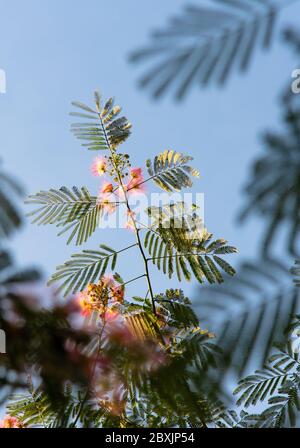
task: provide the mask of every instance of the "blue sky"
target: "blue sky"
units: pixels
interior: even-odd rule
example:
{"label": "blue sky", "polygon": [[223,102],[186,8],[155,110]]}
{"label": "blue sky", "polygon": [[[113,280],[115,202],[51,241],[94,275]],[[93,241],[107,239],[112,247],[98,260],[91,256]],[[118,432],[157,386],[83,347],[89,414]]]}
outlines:
{"label": "blue sky", "polygon": [[[284,24],[298,24],[300,13],[300,2],[284,10],[281,15],[272,51],[266,54],[256,53],[254,63],[246,76],[234,75],[224,91],[213,87],[204,91],[194,89],[185,102],[178,105],[169,97],[160,102],[154,102],[136,87],[137,71],[127,60],[128,53],[144,42],[152,28],[164,24],[170,15],[179,12],[186,0],[154,0],[147,2],[135,0],[118,0],[107,2],[100,0],[75,1],[69,0],[15,0],[1,1],[0,23],[0,67],[7,72],[7,93],[0,96],[0,126],[1,156],[7,169],[22,181],[28,193],[60,186],[87,185],[97,193],[99,182],[90,176],[89,169],[93,155],[82,148],[69,131],[71,119],[68,114],[72,100],[91,101],[94,88],[99,88],[105,97],[114,95],[133,125],[133,134],[124,147],[131,155],[137,166],[142,166],[146,157],[152,157],[166,148],[188,153],[195,158],[195,166],[201,171],[201,178],[195,185],[194,190],[205,193],[205,215],[207,228],[218,237],[223,237],[239,248],[240,256],[246,257],[255,255],[262,224],[255,218],[242,227],[237,224],[235,218],[243,199],[241,189],[247,178],[250,162],[262,149],[257,135],[267,128],[273,128],[280,123],[276,95],[296,67],[288,48],[279,41],[278,32]],[[39,264],[48,276],[57,265],[68,259],[75,247],[65,245],[65,237],[56,238],[56,228],[27,225],[13,241],[20,264]],[[117,249],[123,247],[133,236],[124,230],[119,232],[99,230],[84,247],[93,248],[104,241]],[[125,278],[139,274],[140,266],[131,254],[122,258],[119,270]],[[156,281],[155,291],[161,290],[161,277],[154,273]],[[192,283],[184,288],[188,293],[195,287]],[[138,294],[137,286],[131,291]]]}

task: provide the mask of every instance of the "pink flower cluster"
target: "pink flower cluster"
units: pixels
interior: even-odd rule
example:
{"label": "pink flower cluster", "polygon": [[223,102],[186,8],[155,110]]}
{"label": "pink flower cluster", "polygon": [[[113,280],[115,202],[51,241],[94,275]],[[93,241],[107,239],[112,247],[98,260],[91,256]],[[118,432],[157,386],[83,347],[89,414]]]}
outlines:
{"label": "pink flower cluster", "polygon": [[[111,214],[115,212],[119,200],[125,200],[125,196],[128,197],[135,195],[145,193],[145,182],[141,168],[134,168],[129,171],[128,179],[120,185],[118,184],[115,185],[108,181],[104,181],[101,186],[98,198],[98,204],[101,205],[106,213]],[[91,170],[94,175],[99,176],[103,176],[107,171],[107,161],[105,157],[97,157],[93,162]],[[130,229],[134,229],[133,220],[133,212],[132,215],[128,217],[126,228]]]}
{"label": "pink flower cluster", "polygon": [[103,320],[110,320],[114,318],[115,314],[114,309],[117,304],[123,303],[124,299],[125,289],[123,285],[116,282],[112,275],[105,275],[95,284],[89,284],[85,290],[77,294],[76,298],[82,315],[86,316],[90,315],[94,311],[98,311]]}
{"label": "pink flower cluster", "polygon": [[25,426],[20,420],[15,417],[13,417],[9,415],[6,415],[0,422],[0,427],[1,429],[6,428],[24,428]]}

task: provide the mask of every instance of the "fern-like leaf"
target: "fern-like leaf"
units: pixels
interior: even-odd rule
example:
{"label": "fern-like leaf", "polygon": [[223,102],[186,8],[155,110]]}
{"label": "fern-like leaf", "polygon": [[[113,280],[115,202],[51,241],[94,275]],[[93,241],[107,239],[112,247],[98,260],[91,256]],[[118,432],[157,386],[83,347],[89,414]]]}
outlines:
{"label": "fern-like leaf", "polygon": [[234,275],[235,271],[228,263],[218,256],[218,254],[235,253],[237,249],[227,245],[227,241],[220,239],[211,242],[212,235],[203,228],[201,220],[197,214],[182,214],[182,204],[172,204],[171,206],[155,207],[148,208],[149,215],[154,221],[152,229],[147,232],[144,243],[150,255],[154,265],[155,265],[171,278],[176,271],[179,281],[183,277],[187,280],[191,280],[192,273],[201,284],[205,279],[210,283],[222,283],[223,281],[221,270],[230,275]]}
{"label": "fern-like leaf", "polygon": [[259,402],[270,405],[260,414],[247,415],[246,420],[252,424],[252,427],[274,427],[279,428],[288,425],[295,426],[300,409],[300,398],[299,394],[300,388],[299,365],[299,354],[293,350],[293,346],[290,342],[285,345],[277,345],[277,350],[269,359],[267,364],[263,370],[256,371],[254,375],[250,375],[240,381],[238,386],[234,393],[240,395],[236,405],[243,405],[246,407],[257,404]]}
{"label": "fern-like leaf", "polygon": [[71,293],[74,294],[85,289],[88,284],[94,283],[104,275],[110,262],[111,270],[114,270],[116,264],[118,252],[104,245],[100,245],[100,251],[90,250],[85,250],[79,254],[73,254],[71,259],[62,265],[57,267],[57,271],[52,276],[48,283],[49,285],[55,283],[60,282],[59,291],[64,291],[64,297]]}
{"label": "fern-like leaf", "polygon": [[61,235],[68,231],[72,231],[67,241],[68,245],[75,237],[77,246],[83,243],[95,232],[103,212],[103,207],[98,202],[96,196],[92,196],[86,187],[79,189],[76,187],[69,189],[62,186],[59,190],[51,189],[48,191],[42,191],[34,195],[29,197],[25,203],[35,205],[41,205],[27,215],[34,218],[32,222],[41,225],[52,224],[63,228],[58,235]]}
{"label": "fern-like leaf", "polygon": [[287,344],[285,349],[279,346],[279,350],[269,358],[267,366],[262,370],[257,370],[254,375],[250,375],[239,381],[239,384],[233,393],[240,394],[237,405],[243,404],[246,408],[252,405],[256,405],[259,401],[263,402],[267,398],[271,397],[294,376],[295,371],[299,366],[299,358],[298,354],[293,352],[291,344]]}
{"label": "fern-like leaf", "polygon": [[83,123],[76,123],[72,125],[71,129],[73,133],[79,140],[83,141],[82,146],[86,147],[90,150],[113,150],[122,143],[129,137],[131,125],[125,117],[118,117],[121,111],[120,106],[114,106],[114,99],[110,98],[102,108],[100,94],[95,91],[95,109],[94,109],[79,102],[73,102],[72,105],[77,108],[81,109],[84,112],[72,112],[71,115],[80,118],[90,120]]}
{"label": "fern-like leaf", "polygon": [[179,191],[183,188],[192,186],[191,176],[198,177],[200,173],[187,164],[194,159],[189,156],[185,156],[180,153],[171,150],[167,150],[157,156],[156,156],[153,163],[148,159],[146,163],[149,174],[154,183],[167,192]]}
{"label": "fern-like leaf", "polygon": [[128,328],[132,333],[138,340],[145,340],[151,338],[155,338],[160,339],[161,337],[159,327],[157,323],[157,319],[150,313],[143,311],[138,311],[140,312],[129,313],[125,315],[126,324]]}
{"label": "fern-like leaf", "polygon": [[290,325],[292,317],[295,313],[299,302],[299,292],[292,286],[289,270],[276,260],[258,260],[251,262],[244,262],[239,266],[237,275],[233,278],[227,278],[223,285],[215,285],[201,288],[195,298],[196,311],[205,323],[216,335],[217,343],[223,349],[223,370],[216,382],[221,383],[226,371],[239,377],[247,371],[251,362],[255,361],[255,368],[261,368],[267,360],[271,352],[274,340],[282,341],[282,335],[285,329]]}
{"label": "fern-like leaf", "polygon": [[140,80],[140,87],[149,88],[155,98],[159,98],[174,85],[176,99],[181,100],[193,85],[200,85],[205,86],[213,82],[223,85],[235,67],[243,72],[248,68],[257,43],[261,45],[264,49],[270,46],[277,9],[272,3],[268,3],[263,0],[252,1],[242,0],[229,1],[225,0],[214,0],[218,2],[218,7],[188,5],[184,12],[171,20],[167,28],[153,32],[150,44],[146,47],[132,53],[130,58],[131,62],[149,61],[150,68]]}

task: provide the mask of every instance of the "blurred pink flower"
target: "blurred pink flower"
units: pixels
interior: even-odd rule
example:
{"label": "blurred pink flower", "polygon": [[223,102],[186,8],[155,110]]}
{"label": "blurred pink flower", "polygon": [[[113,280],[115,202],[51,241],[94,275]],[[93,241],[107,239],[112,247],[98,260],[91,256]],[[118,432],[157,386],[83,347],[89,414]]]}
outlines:
{"label": "blurred pink flower", "polygon": [[114,188],[112,183],[106,182],[104,182],[101,187],[100,192],[101,193],[111,193],[113,192],[113,188]]}
{"label": "blurred pink flower", "polygon": [[107,309],[103,315],[101,316],[104,321],[108,323],[114,321],[120,317],[120,313],[115,310],[111,309]]}
{"label": "blurred pink flower", "polygon": [[144,178],[142,174],[142,169],[140,168],[133,168],[130,172],[130,180],[128,184],[126,186],[126,190],[127,190],[129,194],[135,194],[144,193],[146,189],[145,186],[144,182]]}
{"label": "blurred pink flower", "polygon": [[90,315],[93,309],[91,304],[89,296],[87,290],[81,292],[76,295],[76,302],[79,306],[80,310],[82,316],[86,317]]}
{"label": "blurred pink flower", "polygon": [[120,285],[112,288],[111,292],[112,296],[112,298],[118,302],[123,302],[124,298],[125,289],[124,286]]}
{"label": "blurred pink flower", "polygon": [[0,421],[0,428],[23,428],[25,427],[23,423],[18,419],[9,415],[6,415],[3,420]]}
{"label": "blurred pink flower", "polygon": [[130,171],[130,174],[128,183],[123,185],[123,189],[120,187],[118,188],[117,193],[120,198],[124,198],[124,190],[127,195],[132,195],[141,194],[145,192],[146,190],[144,179],[141,168],[135,168]]}
{"label": "blurred pink flower", "polygon": [[97,156],[99,157],[96,157],[91,167],[92,174],[96,176],[101,176],[104,174],[105,174],[107,166],[107,162],[105,158],[101,156]]}
{"label": "blurred pink flower", "polygon": [[131,168],[130,175],[131,179],[143,179],[142,172],[142,168],[133,168],[132,170]]}
{"label": "blurred pink flower", "polygon": [[111,288],[115,286],[115,282],[113,276],[111,275],[105,275],[101,277],[102,282],[105,287],[109,287]]}
{"label": "blurred pink flower", "polygon": [[111,214],[115,212],[116,208],[116,202],[114,201],[111,193],[100,193],[99,197],[98,195],[98,200],[97,202],[99,206],[103,207],[104,212]]}

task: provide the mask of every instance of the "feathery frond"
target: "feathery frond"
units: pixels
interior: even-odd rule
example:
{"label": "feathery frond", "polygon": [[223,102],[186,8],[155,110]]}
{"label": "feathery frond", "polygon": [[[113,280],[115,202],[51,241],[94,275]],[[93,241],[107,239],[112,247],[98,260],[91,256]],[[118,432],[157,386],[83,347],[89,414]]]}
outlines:
{"label": "feathery frond", "polygon": [[223,283],[222,270],[230,275],[234,275],[235,271],[227,262],[218,256],[236,252],[235,248],[227,245],[227,241],[220,239],[212,241],[212,234],[208,233],[203,227],[201,220],[196,213],[186,214],[184,208],[184,204],[177,203],[161,207],[149,207],[148,213],[153,222],[151,229],[147,232],[144,243],[150,255],[154,265],[155,265],[171,278],[175,271],[179,280],[183,277],[187,280],[191,280],[192,273],[201,284],[205,279],[210,283]]}
{"label": "feathery frond", "polygon": [[86,187],[79,189],[76,187],[69,189],[62,186],[59,190],[51,189],[48,191],[42,191],[29,197],[26,202],[28,204],[41,206],[26,215],[34,218],[32,222],[40,225],[53,224],[64,228],[59,232],[59,236],[68,231],[72,231],[66,244],[68,244],[76,237],[76,244],[80,245],[85,242],[95,231],[98,225],[104,209],[98,201],[96,196],[92,196]]}
{"label": "feathery frond", "polygon": [[58,283],[57,282],[61,283],[58,290],[60,291],[64,291],[64,296],[84,290],[89,283],[94,283],[104,275],[110,263],[111,270],[114,270],[117,260],[117,254],[119,253],[105,245],[100,245],[100,250],[85,250],[79,254],[73,254],[71,259],[60,266],[58,266],[56,271],[52,276],[48,284]]}
{"label": "feathery frond", "polygon": [[137,312],[132,312],[125,315],[126,324],[134,336],[139,340],[143,340],[155,337],[159,339],[161,338],[159,327],[157,324],[155,316],[148,312],[144,311],[139,311]]}
{"label": "feathery frond", "polygon": [[191,176],[199,177],[199,172],[186,164],[194,159],[189,156],[185,156],[180,153],[171,150],[167,150],[157,156],[156,156],[153,163],[148,159],[146,163],[149,174],[154,183],[167,192],[179,191],[183,188],[192,186]]}
{"label": "feathery frond", "polygon": [[95,109],[94,109],[79,102],[73,102],[72,105],[77,108],[81,109],[85,113],[79,112],[72,112],[71,115],[76,117],[85,119],[90,121],[82,123],[76,123],[72,125],[72,131],[76,138],[83,141],[82,146],[86,147],[90,150],[104,150],[115,149],[129,137],[131,125],[125,117],[118,117],[121,111],[120,106],[114,106],[114,99],[110,98],[102,108],[100,94],[95,91]]}
{"label": "feathery frond", "polygon": [[78,394],[78,398],[73,392],[73,386],[67,382],[64,388],[64,393],[62,398],[54,403],[50,398],[45,390],[40,387],[35,389],[30,379],[28,379],[28,393],[24,394],[16,394],[12,396],[8,405],[7,409],[10,415],[16,417],[26,426],[36,428],[65,428],[69,427],[76,414],[78,407],[80,404],[80,391]]}
{"label": "feathery frond", "polygon": [[286,424],[290,423],[290,426],[295,426],[296,420],[300,410],[300,378],[299,373],[300,369],[299,354],[294,351],[290,342],[285,345],[276,345],[277,350],[269,359],[267,364],[263,370],[256,371],[254,375],[250,375],[240,381],[234,393],[240,395],[236,405],[242,405],[246,408],[259,402],[263,403],[266,402],[270,405],[259,415],[249,415],[248,419],[253,421],[255,427],[282,427]]}
{"label": "feathery frond", "polygon": [[[174,86],[176,99],[181,100],[193,85],[205,86],[213,82],[223,86],[233,70],[238,69],[243,72],[249,67],[256,46],[260,44],[263,49],[269,48],[271,43],[275,19],[277,14],[277,6],[264,0],[251,1],[243,0],[230,1],[226,0],[214,0],[210,6],[202,6],[190,5],[186,7],[182,14],[171,19],[169,26],[164,29],[153,32],[151,41],[148,46],[133,52],[130,57],[131,62],[149,62],[149,69],[140,80],[140,87],[149,88],[155,98],[159,98]],[[218,3],[217,7],[213,3]]]}
{"label": "feathery frond", "polygon": [[281,341],[283,332],[290,324],[299,302],[299,294],[292,284],[289,269],[275,260],[256,260],[258,261],[243,263],[238,269],[238,274],[232,279],[228,278],[225,285],[202,288],[193,301],[197,314],[201,315],[201,319],[216,335],[216,344],[220,346],[223,351],[223,370],[218,382],[223,381],[228,371],[240,377],[254,361],[257,368],[263,366],[270,354],[274,340]]}

